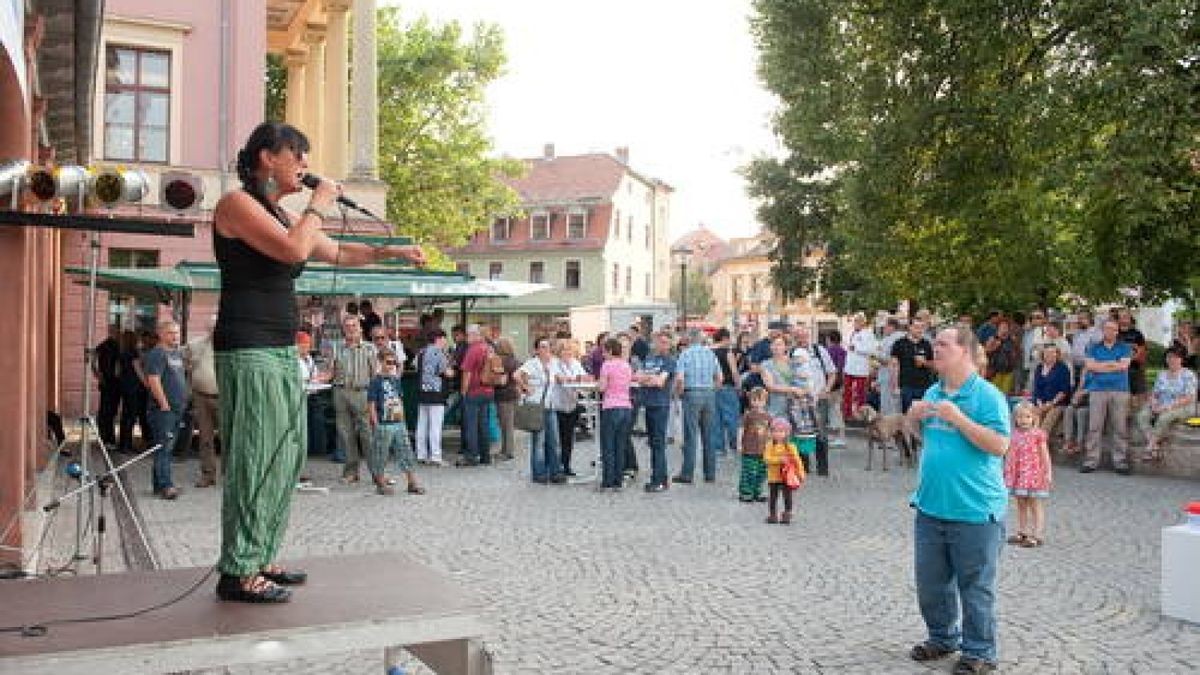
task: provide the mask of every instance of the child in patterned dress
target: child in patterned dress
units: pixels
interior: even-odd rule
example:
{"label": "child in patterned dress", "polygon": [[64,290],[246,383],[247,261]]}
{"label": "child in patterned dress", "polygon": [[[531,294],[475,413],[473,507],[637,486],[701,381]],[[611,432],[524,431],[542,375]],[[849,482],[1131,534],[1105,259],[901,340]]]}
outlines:
{"label": "child in patterned dress", "polygon": [[766,408],[769,395],[764,387],[755,387],[749,394],[749,408],[743,416],[742,426],[741,468],[738,492],[739,500],[744,503],[751,503],[765,500],[762,491],[767,471],[763,458],[763,453],[770,436],[770,426],[772,419]]}
{"label": "child in patterned dress", "polygon": [[1038,427],[1037,415],[1031,404],[1024,402],[1017,405],[1013,414],[1014,428],[1005,460],[1004,471],[1005,483],[1017,503],[1018,521],[1017,533],[1008,538],[1008,543],[1030,548],[1044,544],[1045,521],[1044,500],[1048,498],[1052,480],[1052,472],[1046,432]]}

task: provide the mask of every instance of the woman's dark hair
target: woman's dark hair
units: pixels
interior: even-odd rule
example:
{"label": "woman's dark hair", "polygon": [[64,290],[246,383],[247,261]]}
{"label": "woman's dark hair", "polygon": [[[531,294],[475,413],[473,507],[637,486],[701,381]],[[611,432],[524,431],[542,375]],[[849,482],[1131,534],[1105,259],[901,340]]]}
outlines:
{"label": "woman's dark hair", "polygon": [[720,328],[715,332],[714,339],[718,342],[729,338],[731,335],[730,331],[726,328]]}
{"label": "woman's dark hair", "polygon": [[613,356],[619,357],[623,352],[623,346],[620,340],[613,338],[609,338],[604,344],[605,352]]}
{"label": "woman's dark hair", "polygon": [[1186,359],[1187,355],[1186,350],[1178,346],[1172,346],[1164,351],[1164,364],[1167,357],[1174,355],[1182,359]]}
{"label": "woman's dark hair", "polygon": [[[304,133],[290,125],[277,122],[264,122],[254,129],[243,148],[238,152],[236,168],[238,176],[246,190],[259,201],[268,204],[267,196],[255,173],[260,167],[260,152],[265,149],[275,154],[285,148],[290,149],[297,153],[307,153],[311,146]],[[269,205],[268,210],[275,211]]]}

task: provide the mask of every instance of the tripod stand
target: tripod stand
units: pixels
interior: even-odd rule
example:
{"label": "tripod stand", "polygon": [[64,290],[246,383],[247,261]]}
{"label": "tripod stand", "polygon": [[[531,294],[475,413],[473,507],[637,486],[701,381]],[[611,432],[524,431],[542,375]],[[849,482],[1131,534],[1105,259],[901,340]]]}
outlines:
{"label": "tripod stand", "polygon": [[[105,458],[109,465],[108,470],[87,481],[87,475],[80,470],[80,477],[84,482],[78,487],[61,495],[42,507],[43,511],[48,513],[56,509],[64,502],[77,495],[81,496],[93,488],[97,488],[99,492],[99,505],[96,524],[96,540],[94,548],[93,560],[97,574],[102,573],[102,564],[104,545],[104,538],[107,530],[105,505],[111,488],[116,484],[126,500],[126,509],[130,508],[120,478],[120,472],[129,466],[156,452],[162,445],[156,445],[118,466],[114,466],[106,453]],[[151,559],[152,564],[156,569],[158,565],[150,549],[144,532],[135,514],[129,512],[144,547]],[[82,559],[77,553],[76,559]]]}
{"label": "tripod stand", "polygon": [[[84,477],[89,473],[91,443],[94,438],[104,462],[104,475],[109,476],[111,486],[115,486],[134,525],[143,548],[155,569],[157,564],[142,526],[130,501],[122,479],[115,470],[113,461],[91,412],[91,388],[89,378],[95,351],[93,347],[100,244],[99,232],[94,230],[89,233],[88,286],[84,324],[85,330],[83,368],[83,412],[79,420],[79,459]],[[84,508],[84,490],[74,490],[67,494],[78,494],[76,517],[75,560],[81,560],[87,557],[82,554],[85,527]],[[101,487],[101,497],[106,496],[108,487]],[[81,188],[80,205],[82,210],[83,193]],[[94,496],[89,492],[86,497],[91,500]],[[99,515],[102,520],[104,516],[102,509]],[[93,505],[89,502],[89,514]],[[97,568],[99,568],[99,556],[97,556]]]}

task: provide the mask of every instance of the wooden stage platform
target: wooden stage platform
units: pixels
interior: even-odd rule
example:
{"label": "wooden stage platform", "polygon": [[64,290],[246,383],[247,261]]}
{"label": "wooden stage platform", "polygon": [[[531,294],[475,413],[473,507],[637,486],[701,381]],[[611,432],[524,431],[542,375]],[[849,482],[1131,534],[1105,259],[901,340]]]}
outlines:
{"label": "wooden stage platform", "polygon": [[[37,638],[10,632],[0,633],[0,673],[65,675],[73,673],[162,673],[310,657],[334,653],[377,648],[386,653],[404,647],[440,674],[483,675],[491,671],[490,660],[480,640],[485,628],[477,617],[476,606],[444,578],[424,566],[392,553],[291,560],[290,565],[309,571],[309,583],[295,588],[291,602],[277,606],[220,602],[215,597],[216,574],[179,603],[132,618],[92,622],[54,623],[59,620],[127,613],[168,601],[184,592],[207,573],[206,567],[31,581],[0,581],[0,627],[46,624],[47,633]],[[382,673],[392,656],[382,655],[380,663]]]}

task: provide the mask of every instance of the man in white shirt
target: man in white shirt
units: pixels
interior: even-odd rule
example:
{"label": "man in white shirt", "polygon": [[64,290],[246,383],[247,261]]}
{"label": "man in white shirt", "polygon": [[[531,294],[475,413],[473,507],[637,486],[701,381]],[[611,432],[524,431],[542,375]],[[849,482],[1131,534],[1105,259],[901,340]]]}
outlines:
{"label": "man in white shirt", "polygon": [[210,333],[200,338],[190,341],[184,349],[185,365],[190,385],[193,419],[199,433],[199,444],[200,475],[195,485],[198,489],[215,486],[218,474],[218,467],[215,449],[215,432],[219,425],[219,407],[218,390],[210,325]]}
{"label": "man in white shirt", "polygon": [[853,316],[854,327],[846,344],[847,355],[843,372],[844,376],[844,385],[842,401],[842,413],[844,419],[854,419],[859,408],[865,404],[870,372],[870,356],[876,353],[878,346],[873,332],[867,325],[865,314],[859,313]]}

